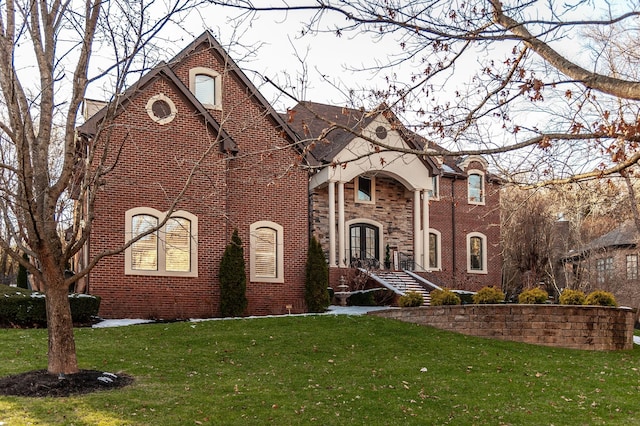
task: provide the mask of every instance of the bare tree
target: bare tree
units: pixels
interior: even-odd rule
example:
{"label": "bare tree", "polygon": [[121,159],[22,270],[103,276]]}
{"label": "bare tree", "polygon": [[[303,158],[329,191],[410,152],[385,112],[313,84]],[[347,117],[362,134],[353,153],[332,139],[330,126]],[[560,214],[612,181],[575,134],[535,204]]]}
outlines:
{"label": "bare tree", "polygon": [[[232,0],[209,0],[212,4],[228,6],[247,16],[257,13],[274,13],[306,19],[299,34],[330,32],[344,38],[355,33],[370,33],[373,39],[389,37],[396,41],[397,49],[386,56],[378,54],[373,65],[359,69],[376,70],[386,82],[385,87],[345,88],[351,102],[369,107],[383,103],[407,119],[422,135],[432,137],[442,146],[439,153],[451,155],[511,153],[507,161],[502,156],[497,163],[515,181],[543,184],[571,182],[615,174],[639,161],[637,115],[633,109],[616,109],[616,100],[624,99],[635,105],[640,98],[640,83],[631,76],[611,73],[604,65],[602,56],[586,55],[582,43],[591,43],[584,35],[590,30],[616,26],[631,30],[640,12],[633,4],[599,9],[592,2],[556,3],[521,2],[508,4],[493,0],[476,0],[453,4],[447,1],[358,0],[349,2],[326,0],[303,2]],[[403,78],[398,70],[404,67],[413,70]],[[633,51],[619,53],[632,61]],[[336,128],[336,123],[328,122],[327,129]],[[584,16],[602,16],[593,20]]]}
{"label": "bare tree", "polygon": [[[108,74],[113,84],[108,90],[112,94],[120,93],[131,71],[141,72],[156,60],[150,55],[158,49],[152,44],[160,30],[171,20],[195,5],[195,1],[179,0],[168,2],[141,0],[125,2],[81,1],[30,1],[13,0],[4,2],[0,14],[0,88],[1,92],[0,117],[0,210],[5,231],[0,234],[0,249],[28,269],[34,278],[41,283],[46,294],[49,345],[48,356],[48,371],[53,374],[70,374],[78,371],[71,315],[67,295],[69,286],[87,274],[98,259],[94,259],[73,277],[64,277],[69,260],[81,249],[91,230],[92,214],[80,214],[82,209],[91,204],[94,191],[107,173],[101,158],[94,158],[93,147],[78,144],[76,133],[78,115],[88,84]],[[92,66],[91,59],[99,50],[98,64]],[[26,252],[33,262],[26,262],[21,256]],[[112,252],[102,253],[99,257],[117,252],[123,248],[115,248]]]}

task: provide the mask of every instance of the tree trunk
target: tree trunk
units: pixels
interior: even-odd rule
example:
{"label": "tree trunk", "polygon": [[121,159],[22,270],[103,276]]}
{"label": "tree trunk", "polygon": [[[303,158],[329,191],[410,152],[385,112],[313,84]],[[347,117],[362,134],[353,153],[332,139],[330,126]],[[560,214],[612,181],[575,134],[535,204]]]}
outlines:
{"label": "tree trunk", "polygon": [[72,320],[70,306],[68,298],[68,290],[64,285],[64,279],[62,276],[46,283],[47,292],[46,301],[48,336],[49,345],[48,352],[48,371],[52,374],[73,374],[79,371],[77,362]]}

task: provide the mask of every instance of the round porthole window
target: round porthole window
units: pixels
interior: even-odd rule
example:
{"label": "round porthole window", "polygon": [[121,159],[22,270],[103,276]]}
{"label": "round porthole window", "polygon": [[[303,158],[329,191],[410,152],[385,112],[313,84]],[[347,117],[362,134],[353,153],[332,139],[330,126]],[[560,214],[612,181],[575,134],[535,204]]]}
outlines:
{"label": "round porthole window", "polygon": [[387,131],[385,127],[383,126],[378,126],[375,131],[377,138],[382,140],[386,138],[387,136]]}
{"label": "round porthole window", "polygon": [[161,125],[169,123],[175,118],[177,111],[174,103],[165,94],[158,94],[149,99],[146,106],[146,110],[151,119]]}

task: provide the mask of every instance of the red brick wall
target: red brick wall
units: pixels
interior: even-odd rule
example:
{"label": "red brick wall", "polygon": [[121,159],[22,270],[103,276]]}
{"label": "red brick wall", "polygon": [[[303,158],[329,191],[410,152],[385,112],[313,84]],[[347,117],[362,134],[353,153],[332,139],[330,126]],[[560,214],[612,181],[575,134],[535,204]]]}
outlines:
{"label": "red brick wall", "polygon": [[[442,270],[424,274],[429,279],[433,280],[436,284],[452,288],[476,291],[485,286],[492,285],[500,288],[502,281],[502,260],[500,244],[500,186],[490,182],[485,182],[485,205],[472,205],[467,202],[467,179],[440,178],[440,199],[430,202],[430,227],[441,232]],[[487,239],[487,274],[467,274],[467,259],[466,236],[472,232],[479,232],[485,235]]]}
{"label": "red brick wall", "polygon": [[629,350],[633,348],[633,338],[635,310],[593,306],[533,305],[460,305],[450,306],[408,308],[371,312],[372,315],[425,325],[469,335],[558,347],[592,350]]}
{"label": "red brick wall", "polygon": [[[105,317],[140,317],[174,318],[218,316],[219,298],[218,268],[221,256],[233,230],[237,227],[244,246],[247,275],[248,314],[284,313],[286,304],[291,304],[294,311],[303,311],[304,273],[308,240],[308,223],[307,173],[296,166],[297,156],[293,149],[273,150],[289,143],[260,106],[248,97],[247,90],[237,78],[226,77],[223,82],[223,111],[214,114],[239,147],[240,153],[234,158],[224,158],[216,147],[199,167],[192,182],[177,208],[186,210],[198,216],[199,235],[198,258],[198,278],[141,276],[124,275],[124,254],[103,259],[90,275],[90,292],[102,296],[101,315]],[[96,203],[96,218],[91,240],[91,255],[120,246],[124,241],[125,212],[132,207],[151,207],[165,212],[186,181],[189,168],[212,142],[216,135],[205,130],[203,123],[186,100],[166,80],[157,80],[135,96],[117,120],[112,141],[122,144],[123,148],[114,171],[109,175]],[[284,226],[285,275],[284,284],[249,283],[249,225],[257,220],[269,220]],[[149,97],[161,92],[170,97],[178,108],[178,116],[169,124],[160,127],[149,118],[144,108]],[[224,70],[211,51],[196,51],[175,68],[176,75],[188,86],[188,70],[196,66],[209,67],[223,74]]]}

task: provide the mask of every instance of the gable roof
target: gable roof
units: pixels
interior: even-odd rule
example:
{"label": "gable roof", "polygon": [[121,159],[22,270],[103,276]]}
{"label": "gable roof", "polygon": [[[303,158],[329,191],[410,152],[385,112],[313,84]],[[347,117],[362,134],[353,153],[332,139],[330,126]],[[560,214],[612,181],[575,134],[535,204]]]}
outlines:
{"label": "gable roof", "polygon": [[225,64],[226,70],[236,76],[249,92],[251,96],[260,106],[266,110],[268,116],[284,134],[293,142],[297,141],[296,135],[279,114],[273,108],[256,87],[209,31],[205,31],[185,48],[174,57],[169,63],[172,68],[176,66],[185,58],[203,45],[207,48],[213,49],[221,58],[223,63]]}
{"label": "gable roof", "polygon": [[[287,112],[287,122],[294,130],[311,157],[310,162],[317,165],[331,163],[336,155],[341,151],[380,115],[384,116],[399,133],[410,149],[423,151],[425,146],[433,145],[424,138],[408,130],[384,104],[371,111],[367,111],[307,101],[303,101]],[[440,168],[429,155],[419,157],[427,168],[434,174],[441,174]],[[338,126],[327,132],[333,122]]]}
{"label": "gable roof", "polygon": [[[237,146],[231,137],[219,124],[209,112],[195,97],[186,86],[164,62],[162,62],[125,91],[123,96],[116,97],[116,114],[123,110],[133,97],[158,78],[165,78],[172,83],[179,93],[185,96],[203,118],[206,124],[220,136],[220,147],[222,151],[226,151],[237,152]],[[77,128],[79,132],[87,136],[94,136],[98,130],[99,123],[105,118],[109,108],[109,103]]]}
{"label": "gable roof", "polygon": [[[181,80],[176,75],[173,70],[181,61],[194,51],[202,46],[213,49],[222,59],[229,72],[236,76],[259,105],[266,110],[268,116],[283,133],[287,137],[293,142],[297,141],[296,135],[258,90],[217,41],[209,31],[205,31],[167,63],[162,62],[146,74],[132,86],[125,90],[122,96],[117,96],[115,102],[118,102],[116,113],[120,112],[125,105],[145,87],[158,78],[167,78],[181,94],[185,96],[210,127],[220,136],[221,142],[220,149],[223,151],[238,152],[238,147],[231,137]],[[99,124],[106,116],[109,105],[107,105],[91,117],[77,129],[82,134],[88,136],[95,136]]]}

